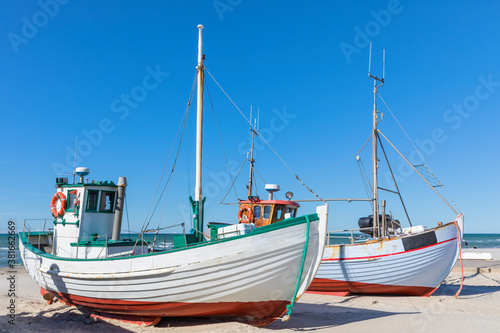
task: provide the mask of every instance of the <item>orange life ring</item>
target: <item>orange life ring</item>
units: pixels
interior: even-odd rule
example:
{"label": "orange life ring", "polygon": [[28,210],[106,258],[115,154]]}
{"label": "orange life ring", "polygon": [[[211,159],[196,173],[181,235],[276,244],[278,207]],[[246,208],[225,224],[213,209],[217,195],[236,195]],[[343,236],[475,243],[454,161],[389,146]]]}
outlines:
{"label": "orange life ring", "polygon": [[[66,206],[66,196],[61,192],[56,192],[53,197],[51,201],[51,211],[53,216],[56,217],[61,217],[65,214]],[[61,202],[61,206],[58,212],[57,208],[56,210],[56,205],[58,200],[62,201]]]}
{"label": "orange life ring", "polygon": [[[251,206],[250,206],[246,204],[242,204],[239,209],[238,218],[239,223],[252,223],[253,221],[253,214]],[[245,211],[247,211],[246,215],[242,213]]]}

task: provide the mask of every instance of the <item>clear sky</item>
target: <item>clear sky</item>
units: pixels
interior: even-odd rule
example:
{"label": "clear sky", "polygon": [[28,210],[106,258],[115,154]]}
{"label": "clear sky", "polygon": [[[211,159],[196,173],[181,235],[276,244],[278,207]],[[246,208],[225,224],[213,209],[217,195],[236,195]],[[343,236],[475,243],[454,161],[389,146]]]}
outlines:
{"label": "clear sky", "polygon": [[[259,1],[237,0],[194,1],[100,1],[44,0],[38,1],[0,1],[0,103],[2,122],[0,160],[0,232],[5,232],[10,218],[21,228],[25,218],[50,218],[50,202],[58,174],[72,172],[75,140],[78,136],[77,165],[90,167],[89,179],[117,181],[119,176],[127,176],[128,217],[123,226],[138,232],[145,219],[188,101],[196,68],[198,24],[203,24],[205,65],[248,118],[251,106],[259,109],[261,132],[292,170],[323,198],[367,198],[355,155],[370,135],[374,82],[368,79],[369,40],[373,42],[371,74],[382,76],[382,50],[386,49],[385,84],[379,92],[445,188],[444,196],[455,203],[465,215],[466,232],[500,232],[495,210],[500,200],[498,138],[500,95],[500,6],[499,1]],[[218,204],[229,188],[229,177],[210,103],[205,99],[204,188],[207,197],[206,221],[236,222],[237,207]],[[414,173],[410,173],[393,150],[385,145],[413,223],[435,226],[437,221],[451,221],[455,215]],[[163,215],[163,226],[189,220],[188,197],[194,193],[194,154],[195,110],[194,103]],[[239,170],[249,148],[248,124],[209,77],[207,82],[227,157],[234,172]],[[266,182],[282,184],[281,199],[288,190],[295,192],[295,199],[313,199],[268,147],[257,141],[256,168]],[[357,227],[357,218],[371,214],[368,203],[333,203],[329,230]],[[381,100],[378,108],[386,115],[378,126],[417,165],[419,157]],[[395,195],[382,193],[390,211],[402,221],[406,220]],[[239,198],[245,198],[248,163],[235,184]],[[393,188],[381,154],[380,187]],[[360,154],[366,173],[370,174],[370,147]],[[303,204],[302,213],[313,212],[313,204]],[[225,202],[236,202],[235,194],[231,191]],[[258,195],[265,197],[262,183],[258,183]],[[150,224],[156,226],[160,217],[157,213]]]}

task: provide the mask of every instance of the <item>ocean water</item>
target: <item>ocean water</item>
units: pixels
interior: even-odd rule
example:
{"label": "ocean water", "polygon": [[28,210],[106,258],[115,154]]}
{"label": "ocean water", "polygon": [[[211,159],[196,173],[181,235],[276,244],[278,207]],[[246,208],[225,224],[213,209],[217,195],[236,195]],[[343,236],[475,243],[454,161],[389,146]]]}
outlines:
{"label": "ocean water", "polygon": [[[479,248],[477,249],[484,248],[500,248],[500,234],[484,234],[464,233],[464,239],[461,245],[465,248]],[[467,242],[467,244],[464,243]]]}
{"label": "ocean water", "polygon": [[[462,244],[463,248],[500,248],[500,234],[482,234],[464,233],[464,240]],[[0,267],[8,267],[9,243],[9,234],[0,234]],[[173,244],[173,234],[159,234],[155,244],[155,249],[160,250],[164,248],[169,249]],[[15,245],[14,258],[16,265],[22,265],[22,260],[20,256],[18,242],[18,236],[16,233],[15,238]],[[330,244],[348,243],[347,239],[343,241],[341,239],[330,237]],[[121,238],[125,238],[136,239],[137,234],[123,234]],[[144,238],[152,242],[155,236],[154,234],[146,234]],[[465,242],[467,242],[467,247],[465,243]]]}

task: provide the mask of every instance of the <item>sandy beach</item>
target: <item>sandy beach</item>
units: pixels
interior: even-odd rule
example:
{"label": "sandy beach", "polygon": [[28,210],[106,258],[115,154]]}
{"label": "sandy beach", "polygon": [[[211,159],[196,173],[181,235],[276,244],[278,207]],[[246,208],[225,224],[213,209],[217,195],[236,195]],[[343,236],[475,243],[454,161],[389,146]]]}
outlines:
{"label": "sandy beach", "polygon": [[[343,297],[315,294],[305,294],[297,304],[289,322],[277,321],[264,328],[258,328],[242,323],[214,318],[165,318],[155,327],[144,327],[116,321],[105,321],[97,320],[73,307],[56,302],[50,305],[41,297],[38,286],[23,267],[17,267],[12,274],[8,268],[0,268],[1,308],[1,319],[0,332],[88,332],[93,331],[118,332],[262,332],[270,331],[283,332],[307,331],[324,332],[452,332],[487,332],[500,331],[500,250],[494,250],[494,260],[469,260],[464,263],[465,280],[461,295],[457,298],[453,297],[459,289],[461,277],[459,263],[435,293],[430,297],[351,296]],[[15,325],[9,323],[9,308],[11,299],[15,299]],[[13,275],[15,278],[15,298],[8,295]],[[488,249],[482,249],[483,252],[493,252]]]}

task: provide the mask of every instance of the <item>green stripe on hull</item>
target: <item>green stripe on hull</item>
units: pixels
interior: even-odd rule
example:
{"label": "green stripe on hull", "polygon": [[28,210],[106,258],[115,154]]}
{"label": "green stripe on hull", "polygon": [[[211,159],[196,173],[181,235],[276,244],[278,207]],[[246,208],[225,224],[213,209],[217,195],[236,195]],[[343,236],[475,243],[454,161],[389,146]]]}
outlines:
{"label": "green stripe on hull", "polygon": [[28,242],[26,236],[19,232],[19,239],[27,249],[39,256],[47,258],[68,261],[84,261],[88,262],[92,261],[115,260],[120,260],[143,257],[161,255],[169,253],[188,250],[200,247],[209,246],[222,243],[253,236],[297,225],[308,223],[307,218],[311,223],[320,219],[317,213],[289,219],[255,229],[250,233],[233,237],[210,242],[206,242],[184,248],[172,249],[168,251],[150,253],[141,255],[121,257],[91,259],[87,259],[65,258],[46,253],[37,249]]}

